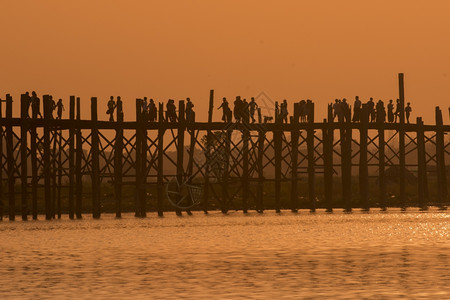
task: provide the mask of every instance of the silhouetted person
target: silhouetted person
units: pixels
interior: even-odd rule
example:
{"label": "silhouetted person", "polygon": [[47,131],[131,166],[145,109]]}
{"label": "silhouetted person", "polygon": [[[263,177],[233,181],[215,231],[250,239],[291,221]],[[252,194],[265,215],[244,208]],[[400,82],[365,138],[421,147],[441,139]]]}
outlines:
{"label": "silhouetted person", "polygon": [[62,102],[62,99],[59,99],[56,105],[57,111],[57,119],[61,120],[62,118],[62,113],[64,110],[64,106]]}
{"label": "silhouetted person", "polygon": [[383,101],[381,100],[379,100],[376,105],[376,121],[384,123],[386,119],[386,113]]}
{"label": "silhouetted person", "polygon": [[249,103],[244,97],[242,104],[241,117],[243,121],[244,122],[249,123],[250,121],[250,108]]}
{"label": "silhouetted person", "polygon": [[172,122],[176,122],[177,120],[176,111],[176,107],[173,99],[169,99],[166,105],[166,117],[167,121]]}
{"label": "silhouetted person", "polygon": [[251,120],[252,118],[252,123],[255,123],[255,119],[254,116],[256,109],[257,111],[258,105],[255,101],[254,97],[251,97],[251,100],[249,104],[248,103],[249,107],[249,109]]}
{"label": "silhouetted person", "polygon": [[333,120],[337,115],[338,121],[339,122],[343,122],[344,120],[344,108],[342,104],[341,100],[337,99],[335,99],[335,103],[333,105],[334,115]]}
{"label": "silhouetted person", "polygon": [[288,100],[284,99],[280,106],[281,121],[283,124],[283,122],[287,124],[288,122],[288,114],[287,101]]}
{"label": "silhouetted person", "polygon": [[27,116],[25,117],[29,118],[30,114],[29,116],[29,109],[32,103],[32,99],[31,96],[30,96],[28,91],[25,93],[26,97],[26,112]]}
{"label": "silhouetted person", "polygon": [[347,102],[346,98],[343,98],[341,104],[341,108],[343,115],[343,119],[346,121],[350,121],[351,117],[351,114],[350,107]]}
{"label": "silhouetted person", "polygon": [[226,123],[232,122],[231,121],[231,115],[232,113],[230,107],[229,109],[229,104],[226,98],[224,96],[222,104],[218,107],[218,110],[222,108],[222,120]]}
{"label": "silhouetted person", "polygon": [[124,117],[122,101],[120,96],[117,96],[117,102],[115,106],[116,106],[117,110],[118,120],[116,121],[123,121]]}
{"label": "silhouetted person", "polygon": [[147,97],[144,97],[144,98],[141,105],[142,105],[142,116],[144,120],[144,121],[148,121],[149,119],[148,106],[148,102]]}
{"label": "silhouetted person", "polygon": [[195,112],[193,110],[194,105],[191,101],[190,98],[187,98],[185,114],[186,114],[186,121],[189,122],[194,122],[195,120]]}
{"label": "silhouetted person", "polygon": [[235,120],[239,123],[241,120],[243,108],[243,102],[240,97],[241,96],[237,96],[235,101],[234,102],[234,112],[233,110]]}
{"label": "silhouetted person", "polygon": [[306,102],[305,100],[301,100],[299,103],[299,110],[300,122],[306,122]]}
{"label": "silhouetted person", "polygon": [[360,100],[359,101],[359,96],[356,96],[355,98],[353,110],[353,122],[359,122],[361,117],[361,108],[362,104]]}
{"label": "silhouetted person", "polygon": [[312,121],[313,106],[314,106],[312,101],[313,100],[307,99],[304,110],[304,112],[308,122]]}
{"label": "silhouetted person", "polygon": [[35,118],[39,117],[42,118],[42,116],[40,112],[40,100],[37,96],[36,92],[34,91],[33,90],[31,99],[32,113],[32,117]]}
{"label": "silhouetted person", "polygon": [[376,118],[375,103],[373,102],[373,98],[371,97],[367,103],[368,111],[370,119],[370,122],[374,122]]}
{"label": "silhouetted person", "polygon": [[405,110],[406,120],[409,125],[409,122],[410,124],[409,119],[412,109],[410,105],[410,102],[408,102],[406,108],[405,106]]}
{"label": "silhouetted person", "polygon": [[157,115],[157,109],[153,99],[150,99],[147,110],[148,110],[149,117],[149,121],[152,122],[156,121]]}
{"label": "silhouetted person", "polygon": [[394,106],[392,98],[390,101],[389,99],[389,102],[387,106],[387,111],[388,121],[389,123],[393,123],[394,121]]}
{"label": "silhouetted person", "polygon": [[279,119],[281,115],[280,113],[280,109],[278,101],[276,101],[275,104],[275,122],[278,122],[278,118]]}
{"label": "silhouetted person", "polygon": [[400,104],[400,99],[397,99],[396,104],[396,110],[394,114],[395,115],[395,119],[394,122],[397,123],[397,118],[400,118],[400,113],[401,109]]}
{"label": "silhouetted person", "polygon": [[110,122],[114,122],[114,111],[116,107],[116,102],[115,104],[114,97],[112,96],[110,96],[110,99],[107,104],[108,109],[106,113],[107,114],[109,114],[109,120]]}

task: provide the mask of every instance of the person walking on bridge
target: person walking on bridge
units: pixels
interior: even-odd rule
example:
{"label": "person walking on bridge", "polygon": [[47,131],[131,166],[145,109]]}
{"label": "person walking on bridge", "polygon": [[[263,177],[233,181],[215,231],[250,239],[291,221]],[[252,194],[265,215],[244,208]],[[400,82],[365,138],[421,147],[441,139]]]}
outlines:
{"label": "person walking on bridge", "polygon": [[109,120],[110,122],[114,122],[114,111],[116,107],[116,102],[115,104],[114,97],[112,96],[110,96],[110,99],[107,104],[108,110],[107,109],[106,114],[109,114]]}
{"label": "person walking on bridge", "polygon": [[226,98],[227,97],[223,97],[223,101],[221,105],[218,108],[218,110],[222,108],[222,122],[223,120],[226,124],[227,123],[231,122],[231,109],[229,108],[229,104]]}
{"label": "person walking on bridge", "polygon": [[250,116],[252,120],[252,123],[255,123],[255,119],[254,116],[255,112],[258,108],[258,104],[255,101],[254,97],[251,97],[251,102],[250,100],[249,106]]}

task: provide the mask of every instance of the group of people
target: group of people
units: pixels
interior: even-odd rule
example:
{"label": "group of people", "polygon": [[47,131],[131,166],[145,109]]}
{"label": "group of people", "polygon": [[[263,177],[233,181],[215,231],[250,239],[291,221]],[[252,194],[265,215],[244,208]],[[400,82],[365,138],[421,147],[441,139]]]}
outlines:
{"label": "group of people", "polygon": [[[32,114],[32,118],[41,118],[43,117],[40,111],[40,99],[35,91],[32,91],[31,97],[28,92],[25,93],[26,101],[26,107],[27,117],[29,117],[29,109],[31,106]],[[62,102],[62,99],[59,99],[57,103],[54,101],[52,96],[50,95],[48,99],[49,103],[50,113],[50,117],[53,118],[53,113],[56,109],[57,113],[57,119],[61,119],[62,118],[62,114],[64,110],[64,106]]]}
{"label": "group of people", "polygon": [[[143,117],[145,121],[153,122],[157,122],[158,110],[155,103],[153,99],[146,100],[149,98],[145,97],[142,101],[142,111]],[[165,119],[168,122],[177,122],[178,118],[177,113],[175,102],[173,99],[169,99],[166,104]],[[185,120],[188,122],[195,122],[195,112],[193,109],[194,105],[190,99],[191,98],[187,98],[185,108]]]}
{"label": "group of people", "polygon": [[[337,118],[339,122],[350,121],[357,122],[361,122],[363,105],[366,105],[370,123],[371,122],[386,122],[386,117],[388,123],[396,123],[400,117],[401,111],[401,106],[400,101],[398,98],[394,109],[394,104],[392,98],[387,105],[387,112],[384,103],[381,99],[375,105],[372,96],[366,104],[362,104],[361,100],[356,95],[353,108],[353,117],[351,117],[351,109],[345,98],[341,99],[335,99],[335,103],[332,105],[333,111],[333,119]],[[404,109],[405,113],[406,121],[409,125],[409,120],[412,109],[409,101]]]}
{"label": "group of people", "polygon": [[255,101],[254,97],[252,97],[249,103],[245,98],[243,99],[239,96],[237,96],[234,102],[234,107],[233,112],[230,108],[226,97],[224,97],[222,103],[217,110],[222,109],[222,121],[228,123],[232,121],[232,116],[233,114],[235,119],[237,123],[244,122],[249,123],[251,118],[251,123],[255,123],[255,113],[258,109],[258,105]]}

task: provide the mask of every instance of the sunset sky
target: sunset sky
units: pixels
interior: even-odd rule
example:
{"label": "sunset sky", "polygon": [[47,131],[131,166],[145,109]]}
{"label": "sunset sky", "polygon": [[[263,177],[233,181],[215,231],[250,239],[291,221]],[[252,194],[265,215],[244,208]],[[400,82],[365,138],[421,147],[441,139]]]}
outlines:
{"label": "sunset sky", "polygon": [[[125,102],[125,119],[134,119],[135,98],[147,96],[161,102],[171,98],[178,100],[189,97],[194,101],[198,120],[206,121],[209,90],[215,89],[217,108],[223,96],[232,101],[237,94],[247,99],[264,91],[274,100],[287,99],[291,102],[309,98],[316,102],[316,121],[325,118],[326,103],[345,96],[352,103],[355,95],[359,95],[365,102],[370,97],[386,100],[398,98],[397,73],[405,73],[406,100],[412,102],[412,118],[422,114],[427,123],[434,123],[434,106],[447,107],[450,103],[450,0],[422,1],[411,0],[369,1],[209,1],[115,1],[48,0],[12,1],[1,0],[0,41],[0,98],[9,93],[13,95],[17,115],[20,93],[35,90],[40,94],[51,94],[68,102],[68,95],[80,96],[83,103],[83,119],[89,116],[89,97],[98,96],[100,105],[105,105],[110,95],[121,96]],[[108,119],[103,110],[99,109],[99,119]],[[215,120],[220,120],[220,114],[215,111]],[[444,122],[449,123],[447,111]]]}

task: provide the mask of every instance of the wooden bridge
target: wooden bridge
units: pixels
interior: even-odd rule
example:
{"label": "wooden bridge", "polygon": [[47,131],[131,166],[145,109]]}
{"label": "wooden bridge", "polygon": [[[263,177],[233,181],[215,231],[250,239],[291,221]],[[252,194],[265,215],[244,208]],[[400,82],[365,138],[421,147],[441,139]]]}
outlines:
{"label": "wooden bridge", "polygon": [[[315,122],[313,108],[306,123],[299,122],[299,105],[295,103],[293,116],[287,125],[276,118],[275,123],[213,123],[214,91],[210,91],[208,122],[186,122],[184,101],[179,102],[178,121],[171,123],[164,120],[163,105],[159,103],[158,122],[149,122],[143,117],[142,100],[136,99],[136,120],[128,123],[123,120],[122,101],[117,101],[116,122],[98,121],[97,98],[91,98],[91,115],[89,120],[81,119],[81,99],[70,96],[69,119],[53,119],[50,95],[43,96],[44,118],[29,118],[27,96],[22,94],[20,117],[13,117],[12,98],[9,94],[0,106],[0,183],[0,218],[7,214],[12,221],[19,212],[25,221],[31,215],[35,220],[42,211],[48,219],[59,217],[67,211],[70,218],[81,218],[83,213],[91,212],[94,218],[99,218],[105,202],[112,203],[117,217],[121,217],[126,186],[133,191],[133,208],[137,217],[145,217],[149,211],[156,211],[160,217],[169,209],[181,215],[181,206],[168,207],[166,185],[171,180],[201,186],[203,190],[201,203],[188,209],[212,210],[219,209],[225,213],[231,209],[254,210],[261,212],[268,208],[278,211],[288,208],[295,212],[300,208],[325,208],[328,212],[340,207],[347,211],[357,207],[367,210],[371,207],[379,207],[384,210],[389,206],[415,206],[425,209],[432,204],[443,209],[448,205],[447,174],[450,151],[450,144],[445,138],[450,126],[443,124],[442,110],[435,108],[436,124],[426,126],[420,117],[414,124],[405,124],[404,109],[403,74],[399,74],[399,95],[401,110],[399,123],[369,122],[367,107],[363,106],[361,122],[334,122],[330,104],[328,108],[328,117],[321,122]],[[105,195],[102,191],[109,183],[113,192]]]}

